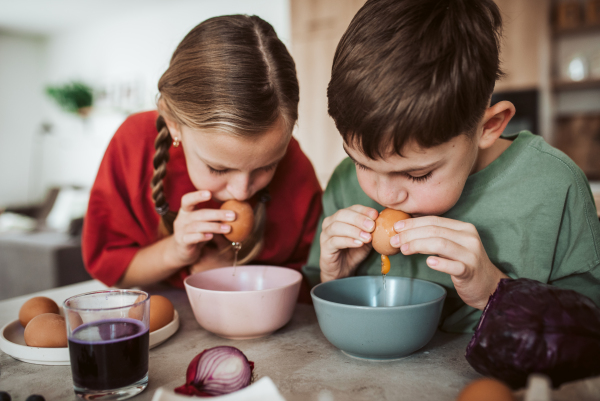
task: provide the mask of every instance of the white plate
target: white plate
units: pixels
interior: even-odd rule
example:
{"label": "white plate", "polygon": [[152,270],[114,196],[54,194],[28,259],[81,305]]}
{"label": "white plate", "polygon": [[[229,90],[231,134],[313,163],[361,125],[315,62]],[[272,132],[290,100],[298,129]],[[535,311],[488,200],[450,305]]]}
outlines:
{"label": "white plate", "polygon": [[[0,329],[0,348],[2,351],[16,359],[29,363],[45,365],[70,365],[68,347],[60,348],[50,348],[30,347],[25,344],[24,337],[24,329],[18,320],[14,320]],[[178,330],[180,322],[178,313],[175,309],[173,321],[162,328],[150,333],[149,344],[150,349],[162,344]]]}

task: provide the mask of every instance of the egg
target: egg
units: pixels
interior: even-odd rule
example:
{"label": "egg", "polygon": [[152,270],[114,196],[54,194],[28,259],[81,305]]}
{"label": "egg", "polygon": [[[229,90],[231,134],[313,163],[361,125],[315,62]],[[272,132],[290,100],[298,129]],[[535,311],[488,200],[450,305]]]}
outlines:
{"label": "egg", "polygon": [[489,378],[483,378],[474,381],[465,386],[458,396],[456,401],[515,401],[515,398],[512,393],[510,388],[503,383],[497,380]]}
{"label": "egg", "polygon": [[170,300],[163,296],[157,295],[152,295],[150,298],[150,333],[161,328],[173,321],[174,315],[174,309],[173,305]]}
{"label": "egg", "polygon": [[[143,310],[144,306],[143,304],[139,305],[133,306],[129,309],[128,313],[128,317],[138,320],[142,321],[144,309]],[[134,304],[136,304],[145,300],[146,299],[146,295],[140,295],[135,299]]]}
{"label": "egg", "polygon": [[19,320],[22,326],[26,327],[31,320],[38,315],[46,313],[50,313],[59,314],[59,308],[55,301],[49,298],[45,297],[34,297],[25,302],[21,307],[19,311]]}
{"label": "egg", "polygon": [[27,325],[24,332],[24,338],[27,345],[32,347],[57,348],[67,347],[67,335],[65,318],[55,313],[44,313],[34,317]]}
{"label": "egg", "polygon": [[410,218],[411,216],[401,211],[387,208],[380,212],[375,222],[375,229],[373,233],[372,242],[373,248],[382,255],[394,255],[400,252],[400,248],[395,248],[390,245],[390,238],[396,234],[393,227],[396,222]]}
{"label": "egg", "polygon": [[226,210],[230,210],[236,213],[236,220],[232,222],[222,222],[231,226],[231,231],[223,236],[232,242],[243,242],[252,231],[254,224],[254,213],[252,207],[246,202],[234,200],[228,200],[222,204],[221,209]]}

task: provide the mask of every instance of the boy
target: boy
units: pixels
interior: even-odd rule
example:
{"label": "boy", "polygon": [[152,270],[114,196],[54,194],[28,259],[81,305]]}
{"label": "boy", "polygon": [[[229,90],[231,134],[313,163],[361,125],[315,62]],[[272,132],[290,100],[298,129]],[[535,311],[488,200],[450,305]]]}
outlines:
{"label": "boy", "polygon": [[324,214],[304,272],[313,284],[349,276],[380,274],[380,260],[370,244],[378,212],[388,207],[409,213],[414,218],[396,223],[391,245],[401,249],[401,253],[391,257],[392,267],[390,274],[423,279],[439,283],[449,290],[442,316],[442,330],[466,333],[474,330],[482,311],[500,279],[524,277],[582,292],[600,305],[600,227],[588,182],[580,169],[564,154],[545,143],[542,138],[527,132],[501,136],[515,109],[510,102],[489,103],[496,79],[502,75],[499,66],[501,15],[493,0],[369,0],[354,17],[336,50],[328,92],[329,112],[342,136],[348,157],[336,168],[323,197]]}

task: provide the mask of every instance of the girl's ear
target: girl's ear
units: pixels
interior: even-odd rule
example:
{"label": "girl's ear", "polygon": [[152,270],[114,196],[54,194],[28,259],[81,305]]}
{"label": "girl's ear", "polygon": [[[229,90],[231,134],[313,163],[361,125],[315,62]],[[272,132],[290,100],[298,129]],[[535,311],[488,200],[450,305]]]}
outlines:
{"label": "girl's ear", "polygon": [[485,149],[491,147],[500,136],[502,134],[508,123],[514,115],[516,111],[514,105],[507,101],[500,101],[486,110],[482,121],[482,130],[479,143],[479,149]]}
{"label": "girl's ear", "polygon": [[181,134],[178,123],[172,120],[166,116],[163,116],[164,119],[170,134],[173,139],[177,138],[181,141]]}

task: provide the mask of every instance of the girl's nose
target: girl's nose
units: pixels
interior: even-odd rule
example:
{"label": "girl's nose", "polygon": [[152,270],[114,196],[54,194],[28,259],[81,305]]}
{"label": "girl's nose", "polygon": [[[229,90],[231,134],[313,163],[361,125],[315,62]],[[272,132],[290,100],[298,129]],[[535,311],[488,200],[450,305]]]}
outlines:
{"label": "girl's nose", "polygon": [[251,193],[250,182],[250,175],[241,173],[237,175],[230,180],[229,184],[228,189],[233,198],[241,201],[246,200],[250,197]]}

